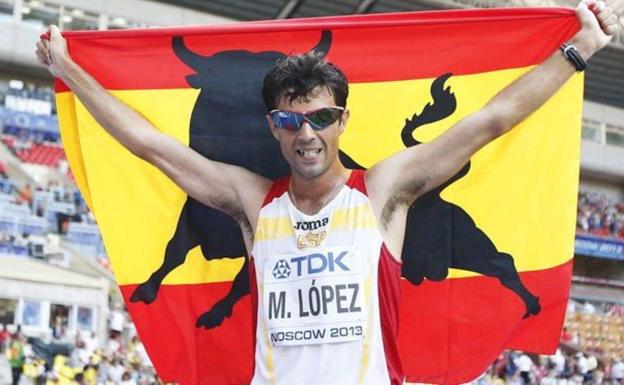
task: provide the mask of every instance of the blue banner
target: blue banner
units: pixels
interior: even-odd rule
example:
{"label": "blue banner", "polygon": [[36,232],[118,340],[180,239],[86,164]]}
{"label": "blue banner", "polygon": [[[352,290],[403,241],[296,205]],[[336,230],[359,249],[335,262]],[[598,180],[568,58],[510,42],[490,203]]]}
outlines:
{"label": "blue banner", "polygon": [[624,260],[624,240],[609,239],[588,235],[583,235],[577,234],[575,240],[575,252],[582,255],[620,260]]}
{"label": "blue banner", "polygon": [[20,132],[19,130],[24,129],[43,132],[58,139],[59,130],[58,123],[58,119],[56,115],[38,115],[26,112],[13,110],[0,106],[0,120],[2,120],[5,134],[6,133],[14,135]]}

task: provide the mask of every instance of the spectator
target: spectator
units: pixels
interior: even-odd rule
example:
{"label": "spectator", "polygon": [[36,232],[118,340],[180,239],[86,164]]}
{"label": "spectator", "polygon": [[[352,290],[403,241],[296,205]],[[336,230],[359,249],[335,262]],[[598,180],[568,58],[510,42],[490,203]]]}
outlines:
{"label": "spectator", "polygon": [[114,303],[114,310],[110,314],[110,326],[109,326],[111,330],[119,333],[120,335],[123,331],[125,322],[125,318],[123,313],[121,310],[122,306],[118,303]]}
{"label": "spectator", "polygon": [[575,331],[572,336],[572,338],[570,342],[573,345],[579,346],[581,344],[581,340],[580,335],[578,331]]}
{"label": "spectator", "polygon": [[588,362],[583,352],[578,352],[576,356],[577,360],[577,370],[578,374],[582,376],[584,378],[586,375],[588,371]]}
{"label": "spectator", "polygon": [[98,366],[97,365],[89,364],[84,369],[84,375],[85,383],[88,385],[96,385],[97,383]]}
{"label": "spectator", "polygon": [[81,372],[75,374],[73,382],[73,385],[86,385],[84,378],[84,374]]}
{"label": "spectator", "polygon": [[91,356],[92,356],[99,347],[99,342],[98,340],[95,332],[91,332],[89,336],[84,338],[85,347],[90,357]]}
{"label": "spectator", "polygon": [[77,340],[75,347],[72,352],[71,357],[71,365],[74,367],[83,367],[89,364],[90,360],[90,356],[89,353],[85,347],[85,343],[81,340]]}
{"label": "spectator", "polygon": [[585,302],[583,306],[583,312],[586,314],[594,314],[596,313],[596,309],[594,305],[589,302]]}
{"label": "spectator", "polygon": [[624,384],[624,363],[621,358],[616,358],[615,361],[611,367],[610,376],[613,381],[617,384],[620,384],[618,385]]}
{"label": "spectator", "polygon": [[10,339],[10,334],[6,328],[4,324],[0,324],[0,353],[4,352],[6,348]]}
{"label": "spectator", "polygon": [[127,371],[123,373],[120,385],[137,385],[137,384],[132,378],[130,372]]}
{"label": "spectator", "polygon": [[569,343],[571,341],[572,337],[572,336],[568,330],[564,325],[560,339],[561,342]]}
{"label": "spectator", "polygon": [[107,343],[105,352],[106,356],[112,356],[117,353],[120,353],[122,349],[121,348],[121,343],[119,342],[120,336],[119,332],[113,331],[109,331],[110,335],[108,340]]}
{"label": "spectator", "polygon": [[544,377],[540,380],[539,385],[557,385],[558,383],[557,377],[558,377],[554,369],[550,369]]}
{"label": "spectator", "polygon": [[45,384],[46,385],[59,385],[60,382],[59,379],[58,373],[54,371],[52,371],[48,373],[47,380]]}
{"label": "spectator", "polygon": [[126,373],[126,369],[122,363],[122,361],[120,357],[116,355],[113,359],[110,368],[109,366],[108,379],[118,385],[122,380],[123,375]]}
{"label": "spectator", "polygon": [[585,374],[583,378],[583,383],[593,383],[595,378],[596,373],[598,366],[597,359],[594,355],[590,355],[587,359],[587,371]]}
{"label": "spectator", "polygon": [[550,356],[549,358],[554,372],[557,377],[561,377],[564,373],[566,360],[565,356],[562,353],[560,349],[557,349],[557,350],[555,354]]}
{"label": "spectator", "polygon": [[522,353],[515,359],[515,363],[518,369],[523,384],[526,385],[532,383],[531,378],[531,373],[534,367],[534,364],[530,357],[524,353]]}
{"label": "spectator", "polygon": [[25,360],[24,347],[24,343],[23,338],[20,332],[17,332],[11,336],[11,341],[9,345],[9,349],[8,353],[9,363],[11,369],[12,375],[12,385],[18,385],[22,374]]}
{"label": "spectator", "polygon": [[2,160],[0,160],[0,177],[7,179],[8,179],[7,168],[6,163]]}

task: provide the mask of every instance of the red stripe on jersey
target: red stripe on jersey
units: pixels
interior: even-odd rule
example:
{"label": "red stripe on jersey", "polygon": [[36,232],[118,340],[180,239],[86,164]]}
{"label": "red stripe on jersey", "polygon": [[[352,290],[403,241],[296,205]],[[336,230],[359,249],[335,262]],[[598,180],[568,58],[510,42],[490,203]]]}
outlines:
{"label": "red stripe on jersey", "polygon": [[263,202],[262,207],[264,207],[270,203],[275,199],[279,197],[288,191],[290,177],[286,176],[278,179],[274,181],[272,185]]}
{"label": "red stripe on jersey", "polygon": [[366,196],[368,196],[366,187],[365,182],[365,170],[351,170],[350,176],[346,183],[348,187],[355,189],[359,191]]}
{"label": "red stripe on jersey", "polygon": [[383,242],[382,244],[378,269],[378,288],[380,319],[383,343],[387,366],[391,385],[400,385],[404,383],[405,377],[400,359],[398,347],[396,343],[398,335],[400,294],[401,265],[392,255]]}
{"label": "red stripe on jersey", "polygon": [[252,340],[253,346],[254,347],[252,355],[252,368],[251,373],[255,373],[255,349],[257,341],[256,337],[258,320],[257,321],[258,307],[258,297],[257,282],[255,264],[253,256],[249,256],[249,274],[251,305]]}
{"label": "red stripe on jersey", "polygon": [[[290,176],[285,176],[274,181],[263,202],[262,207],[264,207],[270,203],[275,199],[281,196],[288,191],[289,186]],[[361,192],[367,196],[367,192],[364,180],[365,170],[352,170],[346,184],[348,187],[353,188]]]}

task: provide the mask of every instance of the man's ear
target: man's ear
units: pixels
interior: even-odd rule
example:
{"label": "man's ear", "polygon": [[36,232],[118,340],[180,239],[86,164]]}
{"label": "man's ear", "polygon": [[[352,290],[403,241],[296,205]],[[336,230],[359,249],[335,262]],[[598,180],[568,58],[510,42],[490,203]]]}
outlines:
{"label": "man's ear", "polygon": [[279,141],[279,138],[278,129],[275,127],[271,118],[267,113],[265,116],[266,119],[272,134],[273,135],[275,139]]}
{"label": "man's ear", "polygon": [[339,131],[341,134],[345,131],[349,117],[350,117],[350,112],[349,110],[345,108],[345,109],[343,112],[339,121]]}

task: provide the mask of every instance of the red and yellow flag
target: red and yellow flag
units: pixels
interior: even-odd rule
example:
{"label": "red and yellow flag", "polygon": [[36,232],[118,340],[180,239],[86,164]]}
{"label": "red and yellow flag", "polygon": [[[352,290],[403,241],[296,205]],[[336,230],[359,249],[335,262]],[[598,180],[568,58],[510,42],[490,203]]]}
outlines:
{"label": "red and yellow flag", "polygon": [[[572,10],[543,8],[472,10],[334,17],[185,28],[65,33],[72,57],[113,94],[140,112],[157,127],[210,158],[241,165],[273,179],[288,171],[265,123],[260,91],[264,73],[278,58],[315,49],[344,70],[350,82],[350,123],[340,142],[341,156],[348,166],[366,168],[399,150],[431,140],[465,116],[480,109],[497,92],[549,56],[579,28]],[[579,161],[579,149],[583,77],[577,74],[543,106],[508,134],[483,147],[451,181],[416,202],[410,211],[405,239],[399,338],[401,366],[409,381],[456,384],[476,378],[504,347],[546,353],[556,348],[570,285]],[[248,384],[253,370],[253,316],[242,240],[236,226],[222,215],[193,201],[154,167],[132,155],[105,132],[66,86],[58,81],[56,91],[63,143],[76,181],[98,221],[111,263],[134,322],[162,379],[186,384]]]}

